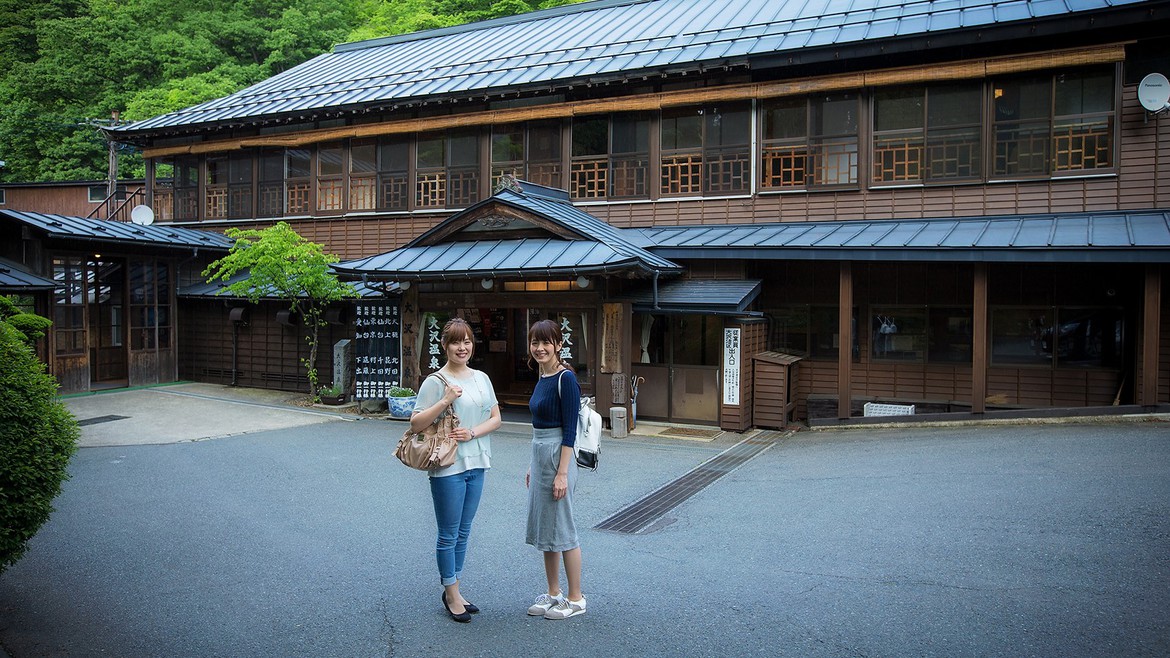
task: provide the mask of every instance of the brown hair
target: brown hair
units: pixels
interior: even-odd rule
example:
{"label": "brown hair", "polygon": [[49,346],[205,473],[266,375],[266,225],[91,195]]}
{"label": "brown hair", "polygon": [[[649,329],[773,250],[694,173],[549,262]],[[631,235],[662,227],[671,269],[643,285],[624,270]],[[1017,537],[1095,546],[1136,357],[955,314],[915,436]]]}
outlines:
{"label": "brown hair", "polygon": [[475,337],[470,325],[462,318],[455,317],[449,320],[444,325],[441,334],[440,343],[443,348],[445,353],[449,345],[457,341],[468,339],[472,341],[471,355],[474,355]]}
{"label": "brown hair", "polygon": [[[538,321],[531,325],[528,331],[528,344],[530,345],[535,340],[548,342],[555,345],[564,343],[559,324],[549,319],[544,319]],[[569,363],[561,359],[560,352],[556,351],[557,364],[563,366],[570,370],[574,370]],[[530,369],[536,369],[530,350],[527,361],[527,363]]]}

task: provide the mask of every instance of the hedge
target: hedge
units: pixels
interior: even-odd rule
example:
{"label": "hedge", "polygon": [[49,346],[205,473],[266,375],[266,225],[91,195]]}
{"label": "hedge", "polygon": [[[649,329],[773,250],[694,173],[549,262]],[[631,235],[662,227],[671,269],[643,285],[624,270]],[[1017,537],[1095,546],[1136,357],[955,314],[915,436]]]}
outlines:
{"label": "hedge", "polygon": [[68,462],[75,451],[80,432],[76,420],[56,398],[57,384],[25,342],[23,334],[6,322],[0,321],[0,409],[0,574],[19,559],[27,550],[27,543],[48,519],[53,509],[51,503],[66,479]]}

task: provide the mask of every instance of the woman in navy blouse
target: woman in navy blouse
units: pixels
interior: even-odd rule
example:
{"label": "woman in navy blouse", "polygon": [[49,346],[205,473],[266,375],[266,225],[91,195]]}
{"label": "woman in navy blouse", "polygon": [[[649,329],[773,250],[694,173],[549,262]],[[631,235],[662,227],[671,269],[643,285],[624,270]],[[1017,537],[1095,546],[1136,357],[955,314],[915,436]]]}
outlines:
{"label": "woman in navy blouse", "polygon": [[[559,326],[551,320],[539,320],[528,331],[529,363],[538,365],[540,376],[530,400],[533,434],[530,468],[526,477],[528,496],[527,542],[543,552],[548,591],[537,597],[527,614],[552,619],[563,619],[586,613],[586,601],[581,588],[581,551],[573,513],[573,496],[577,475],[574,449],[580,400],[580,387],[574,372],[560,357],[563,343]],[[561,592],[559,568],[563,560],[567,583],[567,598]]]}

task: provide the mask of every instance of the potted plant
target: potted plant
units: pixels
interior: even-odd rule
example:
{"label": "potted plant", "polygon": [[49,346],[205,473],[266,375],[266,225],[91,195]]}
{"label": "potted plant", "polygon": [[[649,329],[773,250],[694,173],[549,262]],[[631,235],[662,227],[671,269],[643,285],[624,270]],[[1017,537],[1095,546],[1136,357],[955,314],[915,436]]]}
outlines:
{"label": "potted plant", "polygon": [[339,405],[344,404],[346,397],[345,391],[339,386],[335,384],[331,384],[321,388],[318,393],[321,403],[331,405]]}
{"label": "potted plant", "polygon": [[414,389],[408,387],[392,386],[389,391],[388,404],[390,415],[395,418],[409,418],[415,405],[417,395]]}

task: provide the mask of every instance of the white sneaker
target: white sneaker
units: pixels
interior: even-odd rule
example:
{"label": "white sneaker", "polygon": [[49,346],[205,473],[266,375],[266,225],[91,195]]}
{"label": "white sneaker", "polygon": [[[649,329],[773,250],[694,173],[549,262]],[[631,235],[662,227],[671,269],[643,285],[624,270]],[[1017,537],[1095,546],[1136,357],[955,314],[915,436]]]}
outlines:
{"label": "white sneaker", "polygon": [[563,595],[552,596],[546,593],[538,596],[535,600],[534,604],[528,609],[527,614],[533,616],[543,616],[551,609],[565,601]]}
{"label": "white sneaker", "polygon": [[571,601],[566,598],[543,614],[545,619],[564,619],[586,613],[586,600],[583,596],[580,601]]}

